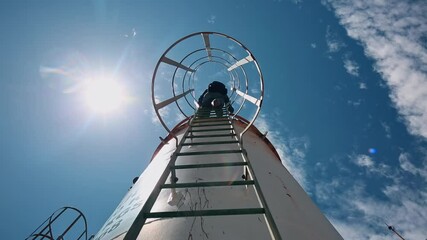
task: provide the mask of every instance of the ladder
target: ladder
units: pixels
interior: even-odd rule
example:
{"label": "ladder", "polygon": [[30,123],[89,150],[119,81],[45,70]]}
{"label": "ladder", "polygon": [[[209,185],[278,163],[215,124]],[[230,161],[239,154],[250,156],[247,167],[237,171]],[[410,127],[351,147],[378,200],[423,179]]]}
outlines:
{"label": "ladder", "polygon": [[[135,240],[148,218],[168,218],[239,215],[263,214],[272,239],[278,240],[282,239],[267,204],[246,153],[240,140],[240,136],[236,132],[233,123],[234,117],[229,115],[226,107],[214,110],[199,108],[188,122],[189,126],[180,141],[167,167],[127,233],[124,240]],[[186,188],[217,187],[240,186],[253,186],[259,205],[257,208],[238,208],[201,210],[182,211],[174,211],[152,212],[151,210],[162,189],[173,189],[171,190]],[[192,182],[180,183],[176,175],[176,170],[204,168],[233,167],[236,166],[242,166],[242,180],[228,181]],[[182,164],[176,165],[177,158],[184,156],[198,156],[202,158],[214,154],[240,154],[240,161],[211,163],[189,164]],[[202,145],[208,146],[217,145],[233,145],[238,148],[229,150],[217,150],[181,152],[183,146],[200,146]],[[217,138],[230,137],[230,140],[217,140]],[[209,141],[193,141],[196,139],[206,139]],[[169,176],[169,183],[166,183]]]}

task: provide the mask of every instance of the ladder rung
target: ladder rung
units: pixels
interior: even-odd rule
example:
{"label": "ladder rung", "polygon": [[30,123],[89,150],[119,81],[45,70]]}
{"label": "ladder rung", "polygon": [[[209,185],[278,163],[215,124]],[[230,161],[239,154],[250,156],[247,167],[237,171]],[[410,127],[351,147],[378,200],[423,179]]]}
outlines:
{"label": "ladder rung", "polygon": [[213,111],[224,110],[224,111],[227,109],[220,107],[222,108],[212,108],[209,107],[205,108],[200,108],[196,111],[199,112],[208,112]]}
{"label": "ladder rung", "polygon": [[193,120],[193,123],[202,123],[217,122],[229,121],[231,120],[227,117],[225,118],[207,118],[203,119]]}
{"label": "ladder rung", "polygon": [[199,142],[187,143],[183,143],[182,146],[187,146],[192,145],[190,146],[203,145],[209,145],[226,144],[239,143],[239,141],[237,140],[233,140],[229,141],[220,141],[204,142]]}
{"label": "ladder rung", "polygon": [[220,117],[198,117],[197,114],[195,119],[199,120],[197,121],[206,120],[226,120],[230,119],[228,117],[228,115]]}
{"label": "ladder rung", "polygon": [[240,153],[244,152],[241,150],[220,150],[218,151],[203,151],[187,152],[183,152],[177,153],[177,156],[184,156],[201,155],[220,154]]}
{"label": "ladder rung", "polygon": [[188,136],[185,138],[204,138],[219,137],[232,137],[237,135],[234,133],[230,134],[215,134],[209,135],[211,134],[207,135],[198,135]]}
{"label": "ladder rung", "polygon": [[247,162],[224,162],[220,163],[216,163],[198,164],[193,164],[177,165],[170,167],[173,169],[184,169],[201,168],[220,167],[238,166],[242,166],[247,165]]}
{"label": "ladder rung", "polygon": [[196,114],[196,119],[199,118],[199,119],[214,118],[221,118],[228,117],[229,115],[225,113],[222,113],[222,116],[218,116],[217,114],[201,114],[203,115]]}
{"label": "ladder rung", "polygon": [[168,184],[164,184],[163,183],[162,188],[184,188],[203,187],[212,187],[229,186],[248,185],[253,185],[255,181],[251,180],[246,180],[248,181],[227,181],[207,182],[198,182],[182,183]]}
{"label": "ladder rung", "polygon": [[195,127],[204,127],[219,126],[229,126],[232,124],[230,123],[219,123],[217,124],[206,124],[190,125],[190,126],[194,128]]}
{"label": "ladder rung", "polygon": [[153,212],[144,214],[146,218],[164,218],[185,217],[209,216],[232,215],[237,215],[260,214],[264,214],[266,209],[262,208],[243,208],[241,209],[227,209],[205,210],[183,211],[158,212]]}
{"label": "ladder rung", "polygon": [[207,113],[220,111],[224,112],[228,112],[227,111],[226,109],[199,109],[196,113],[196,114],[199,113]]}
{"label": "ladder rung", "polygon": [[235,130],[232,128],[216,128],[214,129],[203,129],[191,130],[188,132],[207,132],[214,131],[218,131]]}
{"label": "ladder rung", "polygon": [[218,119],[222,121],[226,119],[228,119],[228,115],[225,115],[225,114],[221,117],[208,116],[204,117],[206,116],[200,117],[202,116],[196,116],[196,118],[194,119],[201,120],[206,120],[206,119],[210,120],[214,119]]}
{"label": "ladder rung", "polygon": [[[218,112],[214,110],[213,111],[209,111],[197,112],[196,115],[200,115],[205,116],[210,114],[214,115]],[[229,113],[227,111],[223,111],[219,110],[218,113],[221,113],[225,114]]]}

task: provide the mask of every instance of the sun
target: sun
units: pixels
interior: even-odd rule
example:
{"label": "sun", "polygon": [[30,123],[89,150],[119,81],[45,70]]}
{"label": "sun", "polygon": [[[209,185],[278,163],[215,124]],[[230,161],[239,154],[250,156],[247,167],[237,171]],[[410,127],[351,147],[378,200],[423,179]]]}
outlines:
{"label": "sun", "polygon": [[124,103],[126,102],[127,96],[124,86],[118,82],[114,80],[106,79],[92,79],[87,81],[85,85],[85,89],[84,93],[85,97],[85,101],[89,108],[93,111],[97,113],[107,114],[118,110],[123,107]]}

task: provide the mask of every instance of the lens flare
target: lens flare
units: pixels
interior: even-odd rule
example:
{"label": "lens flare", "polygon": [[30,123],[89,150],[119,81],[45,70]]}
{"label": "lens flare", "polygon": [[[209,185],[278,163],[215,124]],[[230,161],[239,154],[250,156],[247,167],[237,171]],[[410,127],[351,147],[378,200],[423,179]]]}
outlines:
{"label": "lens flare", "polygon": [[374,154],[378,151],[374,148],[369,148],[368,151],[370,154]]}

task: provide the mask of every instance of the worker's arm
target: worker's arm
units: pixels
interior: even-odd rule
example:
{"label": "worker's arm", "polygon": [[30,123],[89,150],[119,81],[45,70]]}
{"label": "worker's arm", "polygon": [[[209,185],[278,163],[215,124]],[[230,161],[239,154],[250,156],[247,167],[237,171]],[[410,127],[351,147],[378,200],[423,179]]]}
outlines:
{"label": "worker's arm", "polygon": [[200,105],[201,107],[203,100],[205,94],[206,94],[208,90],[206,89],[201,95],[198,100],[199,107]]}
{"label": "worker's arm", "polygon": [[228,111],[231,113],[235,112],[234,111],[234,109],[231,104],[228,96],[226,95],[225,94],[224,101],[227,107],[228,104]]}

